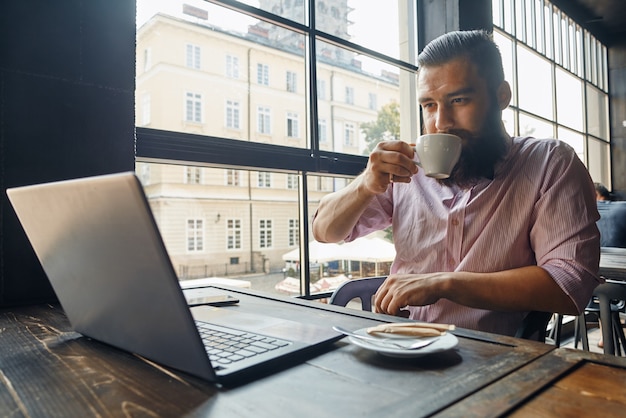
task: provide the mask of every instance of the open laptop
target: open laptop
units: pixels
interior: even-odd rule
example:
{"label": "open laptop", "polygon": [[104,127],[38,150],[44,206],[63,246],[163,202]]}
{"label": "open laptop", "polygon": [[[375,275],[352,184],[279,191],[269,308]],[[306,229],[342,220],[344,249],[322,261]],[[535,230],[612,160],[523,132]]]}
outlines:
{"label": "open laptop", "polygon": [[[259,312],[242,312],[243,306],[222,307],[202,306],[189,308],[165,247],[141,185],[134,173],[130,172],[7,189],[7,194],[74,330],[86,336],[139,355],[160,364],[189,373],[210,381],[226,383],[248,377],[260,368],[277,366],[288,356],[292,359],[342,338],[331,327],[318,325],[267,315],[266,312],[275,310],[258,308]],[[223,353],[214,355],[201,339],[213,330],[246,333],[241,344],[254,344],[249,347],[236,346],[230,359]],[[263,298],[265,303],[286,304],[290,302],[248,293],[247,297]],[[310,310],[311,315],[320,310],[311,307],[296,305],[297,309]],[[207,336],[208,343],[215,346],[218,337]],[[209,288],[209,292],[225,293],[223,289]],[[256,306],[247,299],[240,302]],[[266,347],[272,343],[278,347]]]}

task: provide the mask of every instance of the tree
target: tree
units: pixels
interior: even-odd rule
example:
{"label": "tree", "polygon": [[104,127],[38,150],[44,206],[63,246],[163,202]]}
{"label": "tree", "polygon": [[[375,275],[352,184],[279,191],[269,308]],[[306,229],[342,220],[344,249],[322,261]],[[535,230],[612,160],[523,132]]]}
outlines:
{"label": "tree", "polygon": [[[399,103],[392,101],[381,108],[378,112],[377,119],[374,121],[361,124],[360,128],[365,136],[367,147],[364,151],[364,155],[369,155],[378,143],[384,140],[395,140],[400,138],[400,120]],[[385,238],[393,243],[393,237],[392,228],[388,227],[385,231]]]}
{"label": "tree", "polygon": [[364,135],[367,146],[363,153],[365,155],[369,155],[378,143],[384,140],[395,140],[400,138],[400,120],[399,103],[392,101],[381,108],[378,112],[377,119],[371,122],[362,123],[360,128]]}

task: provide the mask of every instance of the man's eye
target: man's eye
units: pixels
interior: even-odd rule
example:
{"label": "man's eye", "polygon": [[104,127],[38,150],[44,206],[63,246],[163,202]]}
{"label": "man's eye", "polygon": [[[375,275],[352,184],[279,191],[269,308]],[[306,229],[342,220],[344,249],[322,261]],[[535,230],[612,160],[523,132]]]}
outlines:
{"label": "man's eye", "polygon": [[452,98],[452,103],[464,103],[468,100],[465,98],[454,98],[453,100]]}

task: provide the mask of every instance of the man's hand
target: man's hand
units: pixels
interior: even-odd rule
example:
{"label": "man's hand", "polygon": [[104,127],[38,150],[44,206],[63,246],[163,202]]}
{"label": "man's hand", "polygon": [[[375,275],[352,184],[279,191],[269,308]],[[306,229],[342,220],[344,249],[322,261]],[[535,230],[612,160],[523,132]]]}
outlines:
{"label": "man's hand", "polygon": [[414,154],[413,148],[408,144],[402,141],[384,141],[379,143],[370,155],[366,169],[363,175],[363,185],[370,193],[377,194],[385,192],[390,182],[409,183],[411,176],[418,172],[418,168],[412,159]]}
{"label": "man's hand", "polygon": [[439,300],[439,288],[444,282],[446,273],[431,273],[427,274],[418,274],[390,275],[384,282],[375,294],[374,306],[376,312],[402,316],[406,316],[404,308],[409,305],[414,306],[421,306],[433,304]]}

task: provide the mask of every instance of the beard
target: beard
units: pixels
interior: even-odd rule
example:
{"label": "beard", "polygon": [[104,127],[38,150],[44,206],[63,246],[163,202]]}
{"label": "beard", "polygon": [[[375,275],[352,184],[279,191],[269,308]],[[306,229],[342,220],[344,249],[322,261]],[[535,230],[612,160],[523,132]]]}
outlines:
{"label": "beard", "polygon": [[494,179],[495,164],[502,159],[507,151],[507,144],[505,136],[503,135],[501,113],[500,109],[492,105],[479,132],[475,133],[462,129],[451,129],[446,132],[461,137],[463,145],[461,155],[449,178],[437,180],[442,184],[449,187],[456,185],[463,188],[469,188],[482,179]]}

